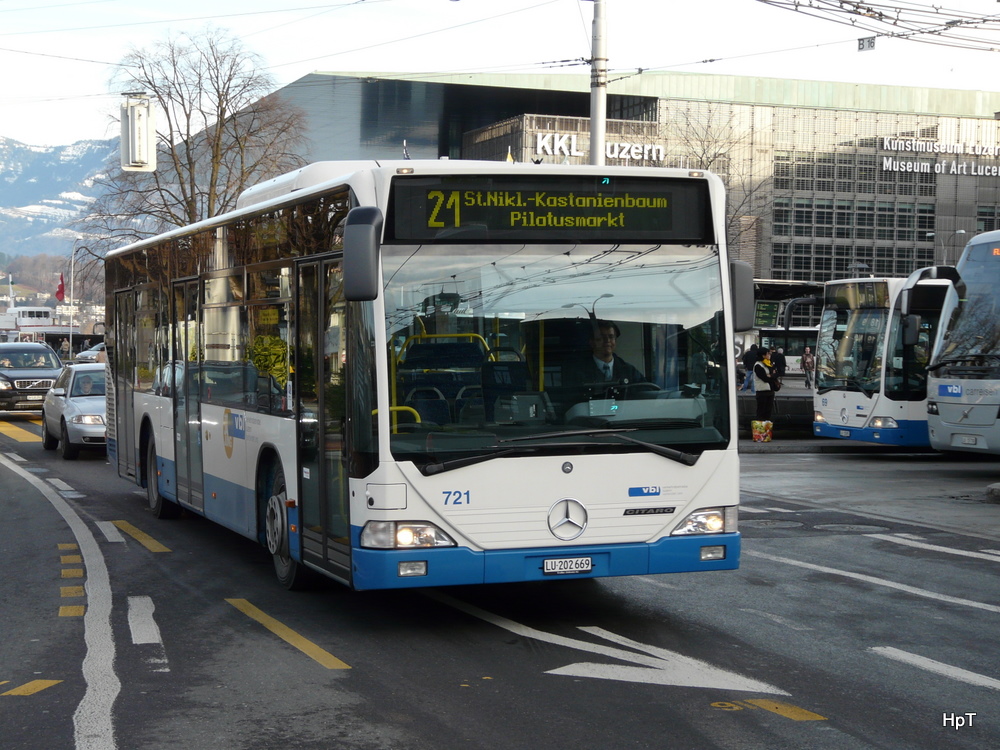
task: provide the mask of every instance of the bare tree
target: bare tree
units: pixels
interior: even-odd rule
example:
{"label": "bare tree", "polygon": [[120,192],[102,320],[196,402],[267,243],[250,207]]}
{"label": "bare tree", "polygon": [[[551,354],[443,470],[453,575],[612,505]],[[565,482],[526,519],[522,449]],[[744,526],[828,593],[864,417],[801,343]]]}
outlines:
{"label": "bare tree", "polygon": [[297,150],[303,141],[304,112],[283,102],[278,95],[267,93],[275,88],[272,78],[262,71],[262,60],[225,31],[207,30],[200,36],[181,35],[156,44],[150,49],[132,49],[119,64],[113,83],[121,91],[145,91],[157,106],[157,170],[153,172],[123,172],[115,162],[101,182],[105,189],[85,218],[75,228],[86,235],[86,249],[92,257],[101,257],[108,249],[176,227],[202,220],[232,209],[240,192],[248,186],[303,165]]}
{"label": "bare tree", "polygon": [[771,212],[769,165],[755,165],[753,128],[733,106],[704,103],[672,108],[668,116],[670,141],[677,156],[674,160],[676,166],[714,171],[723,179],[727,188],[727,242],[736,257],[748,261],[759,271],[758,254],[762,220]]}

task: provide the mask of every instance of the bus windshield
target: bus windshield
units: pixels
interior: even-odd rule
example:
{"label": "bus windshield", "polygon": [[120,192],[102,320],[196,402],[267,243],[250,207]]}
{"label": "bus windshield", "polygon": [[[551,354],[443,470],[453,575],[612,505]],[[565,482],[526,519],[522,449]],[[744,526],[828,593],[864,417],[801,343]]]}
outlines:
{"label": "bus windshield", "polygon": [[388,245],[382,246],[391,406],[391,444],[394,458],[424,464],[496,453],[498,448],[533,454],[643,450],[638,442],[693,452],[725,446],[729,438],[728,394],[722,389],[731,381],[723,323],[720,265],[716,246],[506,244]]}
{"label": "bus windshield", "polygon": [[885,282],[860,282],[853,284],[839,285],[828,290],[821,320],[818,342],[816,379],[818,391],[835,389],[857,390],[869,395],[879,391],[883,347],[889,324],[888,293]]}
{"label": "bus windshield", "polygon": [[996,324],[1000,299],[997,290],[1000,286],[1000,254],[995,253],[997,242],[972,245],[967,249],[959,270],[965,291],[951,317],[938,361],[947,363],[981,356],[1000,355],[1000,327]]}

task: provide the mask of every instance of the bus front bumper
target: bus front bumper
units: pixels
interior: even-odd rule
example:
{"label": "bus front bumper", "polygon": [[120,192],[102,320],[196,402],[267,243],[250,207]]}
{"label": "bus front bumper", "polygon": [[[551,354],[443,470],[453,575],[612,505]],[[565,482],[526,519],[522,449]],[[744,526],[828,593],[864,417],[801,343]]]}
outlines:
{"label": "bus front bumper", "polygon": [[[667,537],[654,543],[504,550],[476,551],[465,548],[450,548],[399,550],[352,549],[352,585],[359,590],[516,582],[725,570],[738,569],[742,537],[737,533],[723,534]],[[545,561],[577,561],[589,558],[589,572],[545,573]],[[425,574],[406,574],[422,568]]]}
{"label": "bus front bumper", "polygon": [[849,440],[908,447],[926,447],[930,445],[926,421],[900,421],[898,428],[857,428],[838,426],[825,422],[813,422],[813,433],[815,437]]}

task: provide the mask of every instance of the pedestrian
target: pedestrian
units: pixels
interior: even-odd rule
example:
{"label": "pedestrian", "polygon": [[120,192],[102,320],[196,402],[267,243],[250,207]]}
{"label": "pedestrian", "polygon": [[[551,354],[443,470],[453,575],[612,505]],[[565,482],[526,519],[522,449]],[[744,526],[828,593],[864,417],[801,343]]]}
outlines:
{"label": "pedestrian", "polygon": [[787,362],[782,348],[780,346],[773,352],[771,357],[776,376],[779,380],[783,378],[786,372]]}
{"label": "pedestrian", "polygon": [[756,344],[752,344],[743,355],[742,362],[745,369],[745,378],[743,384],[739,390],[751,392],[751,394],[755,393],[755,384],[753,372],[753,367],[758,357],[758,348]]}
{"label": "pedestrian", "polygon": [[64,337],[61,341],[60,346],[60,355],[63,360],[68,360],[70,352],[70,345],[68,339]]}
{"label": "pedestrian", "polygon": [[775,393],[781,387],[775,372],[775,368],[771,359],[771,350],[767,347],[761,347],[759,357],[753,368],[757,404],[756,415],[756,420],[770,422],[772,417]]}
{"label": "pedestrian", "polygon": [[801,368],[804,374],[805,385],[807,389],[812,389],[815,366],[815,357],[811,351],[810,347],[806,346],[801,359]]}

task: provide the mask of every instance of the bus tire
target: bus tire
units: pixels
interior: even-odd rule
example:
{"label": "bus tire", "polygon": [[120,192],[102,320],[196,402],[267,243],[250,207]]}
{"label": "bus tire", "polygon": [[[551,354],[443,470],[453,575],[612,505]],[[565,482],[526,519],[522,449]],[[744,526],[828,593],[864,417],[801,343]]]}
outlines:
{"label": "bus tire", "polygon": [[280,462],[274,465],[270,471],[264,494],[266,504],[264,509],[265,533],[268,550],[271,554],[276,575],[281,586],[288,590],[300,590],[308,587],[308,572],[304,566],[291,557],[286,501],[287,497],[287,486],[283,469]]}
{"label": "bus tire", "polygon": [[145,454],[145,470],[148,508],[157,519],[172,519],[178,517],[180,513],[180,507],[166,498],[159,492],[157,472],[157,462],[155,441],[150,437]]}

